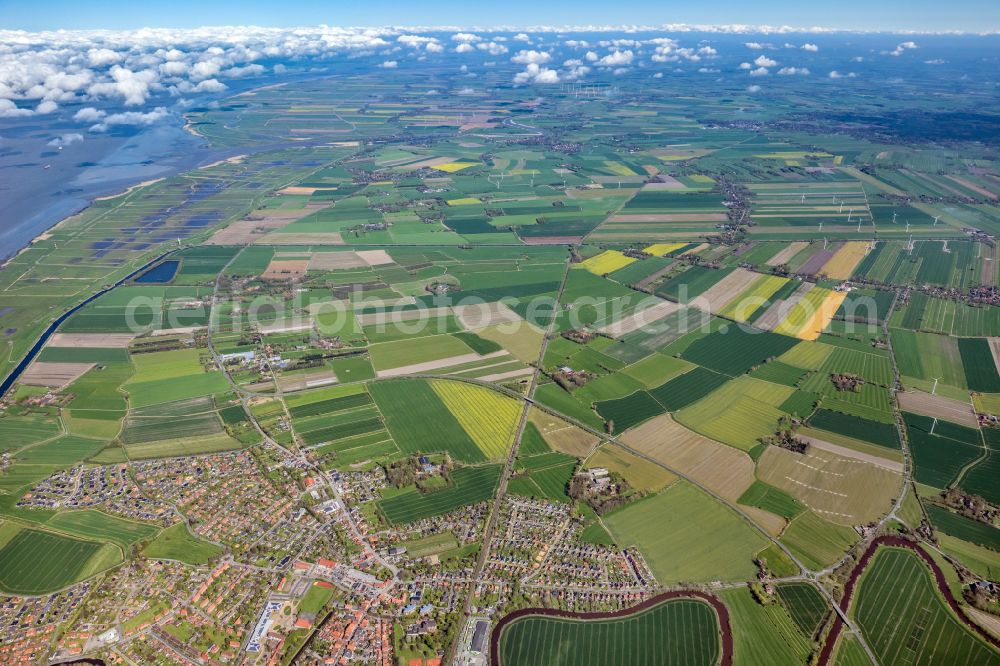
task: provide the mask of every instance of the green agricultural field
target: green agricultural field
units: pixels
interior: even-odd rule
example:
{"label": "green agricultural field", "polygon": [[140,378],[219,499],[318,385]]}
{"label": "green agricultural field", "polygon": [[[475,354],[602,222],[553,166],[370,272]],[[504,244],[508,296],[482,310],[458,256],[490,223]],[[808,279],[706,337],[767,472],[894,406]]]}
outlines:
{"label": "green agricultural field", "polygon": [[[130,417],[126,419],[124,428],[118,439],[124,444],[136,444],[159,440],[222,433],[223,428],[216,413],[211,411],[200,414],[192,415],[185,415],[182,419],[175,416],[159,417]],[[242,413],[242,407],[235,408]]]}
{"label": "green agricultural field", "polygon": [[881,446],[897,449],[899,448],[898,436],[895,425],[883,423],[824,409],[818,409],[809,420],[809,425],[814,428],[828,431]]}
{"label": "green agricultural field", "polygon": [[780,489],[760,481],[756,481],[739,497],[738,502],[748,506],[754,506],[791,520],[806,510],[806,506]]}
{"label": "green agricultural field", "polygon": [[117,546],[59,535],[35,529],[24,529],[17,533],[0,551],[0,586],[9,593],[38,595],[57,590],[100,572],[122,561],[122,552]]}
{"label": "green agricultural field", "polygon": [[18,416],[6,414],[0,418],[0,449],[5,450],[17,449],[27,445],[36,443],[59,434],[60,430],[59,423],[56,418],[32,415]]}
{"label": "green agricultural field", "polygon": [[183,399],[223,393],[229,389],[229,385],[222,372],[215,371],[145,382],[130,383],[126,387],[133,407],[142,407],[163,402],[170,402]]}
{"label": "green agricultural field", "polygon": [[997,370],[990,347],[989,341],[983,338],[958,338],[958,347],[965,372],[967,385],[971,390],[986,393],[993,393],[1000,392],[1000,375]]}
{"label": "green agricultural field", "polygon": [[758,367],[751,373],[753,377],[767,381],[793,387],[797,385],[806,372],[800,368],[786,364],[780,361],[774,360]]}
{"label": "green agricultural field", "polygon": [[696,367],[683,360],[661,354],[654,353],[624,368],[621,372],[640,382],[647,388],[659,386],[683,373]]}
{"label": "green agricultural field", "polygon": [[159,532],[160,528],[151,524],[141,523],[116,517],[94,510],[85,510],[60,512],[45,523],[46,526],[58,531],[89,539],[106,540],[115,543],[125,551],[134,543],[149,539]]}
{"label": "green agricultural field", "polygon": [[488,465],[484,466],[460,468],[450,473],[451,485],[443,489],[423,494],[414,488],[389,497],[378,502],[379,507],[391,523],[400,524],[447,513],[466,505],[484,501],[492,497],[501,471],[500,465]]}
{"label": "green agricultural field", "polygon": [[831,610],[828,602],[811,583],[782,583],[776,586],[776,591],[778,596],[787,609],[792,618],[805,635],[813,636],[825,615]]}
{"label": "green agricultural field", "polygon": [[925,502],[924,507],[928,516],[936,530],[963,540],[989,548],[995,551],[1000,551],[1000,528],[967,518],[938,505]]}
{"label": "green agricultural field", "polygon": [[406,453],[428,453],[446,451],[461,462],[483,462],[487,458],[448,409],[428,382],[421,380],[383,380],[371,383],[369,390],[384,418],[386,425],[399,448]]}
{"label": "green agricultural field", "polygon": [[18,461],[27,464],[45,464],[66,467],[93,456],[105,446],[105,442],[68,435],[20,451],[17,455]]}
{"label": "green agricultural field", "polygon": [[951,613],[935,588],[930,571],[920,557],[907,549],[881,548],[872,559],[859,582],[851,613],[859,625],[866,640],[882,663],[943,664],[1000,664],[1000,653],[992,649],[959,622]]}
{"label": "green agricultural field", "polygon": [[683,408],[703,398],[727,382],[729,378],[725,375],[697,366],[694,369],[670,380],[665,383],[650,390],[649,393],[668,411],[675,411]]}
{"label": "green agricultural field", "polygon": [[987,457],[966,471],[960,482],[960,486],[968,492],[979,495],[994,505],[1000,505],[1000,485],[996,481],[1000,476],[1000,431],[993,428],[986,428],[981,431],[985,441],[988,451]]}
{"label": "green agricultural field", "polygon": [[648,392],[641,390],[622,398],[595,403],[595,409],[609,424],[613,424],[613,433],[620,433],[662,413],[665,409]]}
{"label": "green agricultural field", "polygon": [[784,608],[777,604],[765,606],[757,602],[748,587],[740,586],[735,588],[720,590],[719,595],[730,611],[734,645],[734,663],[750,666],[799,666],[806,662],[812,650],[812,645],[808,639],[798,628]]}
{"label": "green agricultural field", "polygon": [[142,551],[142,556],[151,559],[176,560],[193,565],[204,565],[223,551],[221,547],[195,537],[188,529],[185,523],[179,522],[165,529],[154,539],[145,545]]}
{"label": "green agricultural field", "polygon": [[932,418],[908,413],[903,414],[915,469],[914,478],[920,483],[937,488],[947,488],[955,481],[958,474],[966,465],[980,457],[984,451],[980,434],[976,430],[943,421],[936,421]]}
{"label": "green agricultural field", "polygon": [[456,337],[449,335],[429,335],[424,337],[374,344],[369,347],[373,367],[377,370],[384,370],[434,361],[451,357],[461,356],[474,353],[472,349]]}
{"label": "green agricultural field", "polygon": [[771,358],[780,356],[798,344],[796,338],[763,331],[752,332],[742,327],[730,325],[728,329],[716,332],[695,341],[682,354],[682,358],[688,361],[730,376],[736,376],[744,373],[753,367],[762,364]]}
{"label": "green agricultural field", "polygon": [[893,352],[902,376],[926,381],[938,378],[944,384],[960,388],[967,388],[967,381],[958,346],[958,339],[953,337],[912,331],[901,329],[890,330]]}
{"label": "green agricultural field", "polygon": [[785,414],[778,408],[794,393],[792,388],[755,379],[748,376],[741,376],[729,382],[706,397],[676,413],[676,420],[687,427],[708,437],[747,451],[758,445],[760,438],[773,434],[777,430],[778,421]]}
{"label": "green agricultural field", "polygon": [[168,457],[194,455],[240,449],[245,447],[241,442],[223,433],[219,433],[214,435],[208,436],[161,440],[152,442],[126,446],[125,450],[129,459],[135,460]]}
{"label": "green agricultural field", "polygon": [[603,430],[603,420],[589,408],[576,400],[568,393],[555,383],[540,385],[535,394],[535,399],[540,403],[553,410],[593,428]]}
{"label": "green agricultural field", "polygon": [[523,666],[538,664],[573,666],[602,666],[606,664],[673,664],[685,666],[712,666],[718,662],[721,652],[721,642],[718,635],[719,623],[714,610],[705,602],[693,599],[672,599],[632,615],[606,620],[579,620],[532,615],[519,618],[504,628],[500,637],[499,662],[500,666]]}
{"label": "green agricultural field", "polygon": [[678,481],[662,492],[627,506],[604,517],[604,522],[618,543],[624,546],[633,545],[639,548],[660,583],[667,584],[682,581],[749,580],[754,574],[755,568],[752,562],[753,556],[767,545],[765,538],[730,510],[690,483]]}
{"label": "green agricultural field", "polygon": [[[540,467],[531,466],[528,474],[511,480],[508,485],[508,491],[514,494],[523,495],[562,502],[572,502],[571,498],[566,493],[569,482],[577,466],[577,462],[575,458],[561,454],[554,453],[534,457],[543,458],[554,457],[553,464],[546,464]],[[530,458],[524,462],[530,463],[534,460]]]}
{"label": "green agricultural field", "polygon": [[842,633],[837,644],[835,656],[835,666],[870,666],[870,659],[859,641],[854,635],[850,634]]}
{"label": "green agricultural field", "polygon": [[808,370],[817,370],[826,360],[835,348],[822,342],[802,341],[780,356],[777,360],[793,366]]}
{"label": "green agricultural field", "polygon": [[853,529],[824,520],[812,511],[808,511],[793,519],[779,540],[806,566],[811,569],[821,569],[836,562],[859,538]]}

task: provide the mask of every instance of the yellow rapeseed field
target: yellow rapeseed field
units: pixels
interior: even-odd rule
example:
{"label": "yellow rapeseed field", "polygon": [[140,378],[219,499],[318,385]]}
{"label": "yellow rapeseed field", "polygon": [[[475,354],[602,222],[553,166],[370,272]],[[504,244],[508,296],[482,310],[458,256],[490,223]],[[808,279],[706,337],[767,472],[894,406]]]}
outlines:
{"label": "yellow rapeseed field", "polygon": [[643,249],[644,253],[660,257],[675,251],[680,248],[688,244],[686,243],[657,243],[649,246]]}
{"label": "yellow rapeseed field", "polygon": [[774,330],[778,333],[796,337],[803,340],[816,340],[822,331],[829,323],[846,297],[846,293],[833,291],[817,287],[808,292],[789,312],[785,318]]}
{"label": "yellow rapeseed field", "polygon": [[637,260],[626,256],[618,251],[612,250],[608,250],[592,257],[582,262],[579,266],[593,273],[602,276],[629,265]]}
{"label": "yellow rapeseed field", "polygon": [[442,164],[431,167],[431,168],[449,173],[454,173],[467,168],[475,166],[478,166],[478,163],[472,162],[451,162],[449,163]]}
{"label": "yellow rapeseed field", "polygon": [[522,408],[518,401],[486,388],[462,382],[443,380],[432,380],[430,383],[433,389],[485,456],[490,459],[498,459],[504,456],[513,442]]}

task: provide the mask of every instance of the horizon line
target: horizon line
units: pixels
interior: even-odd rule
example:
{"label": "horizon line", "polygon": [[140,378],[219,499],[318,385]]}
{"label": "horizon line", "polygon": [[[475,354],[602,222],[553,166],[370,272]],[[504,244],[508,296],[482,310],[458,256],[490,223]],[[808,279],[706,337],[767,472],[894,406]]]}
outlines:
{"label": "horizon line", "polygon": [[650,32],[673,33],[696,33],[740,35],[783,35],[794,34],[825,35],[830,34],[957,36],[1000,36],[1000,27],[978,31],[952,29],[930,30],[894,28],[876,29],[842,28],[823,26],[800,26],[757,24],[699,24],[685,23],[604,25],[598,24],[570,25],[410,25],[334,25],[326,23],[279,26],[234,23],[186,27],[170,26],[146,26],[130,28],[53,28],[42,30],[0,27],[0,34],[41,35],[74,33],[105,34],[122,34],[153,31],[193,31],[229,28],[249,28],[266,31],[283,31],[329,29],[348,31],[419,32],[447,32],[460,31],[483,32],[520,32],[542,34],[575,33],[646,33]]}

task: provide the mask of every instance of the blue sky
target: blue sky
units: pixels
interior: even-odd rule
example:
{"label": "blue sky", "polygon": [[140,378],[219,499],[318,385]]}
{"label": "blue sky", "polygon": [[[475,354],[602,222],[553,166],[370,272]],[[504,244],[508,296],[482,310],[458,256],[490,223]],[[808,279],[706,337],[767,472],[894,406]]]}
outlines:
{"label": "blue sky", "polygon": [[0,0],[0,27],[27,30],[162,27],[194,27],[208,25],[256,25],[280,27],[321,24],[378,26],[385,25],[489,25],[644,24],[681,23],[815,26],[867,30],[955,30],[976,31],[1000,30],[1000,2],[993,0],[837,0],[756,1],[738,0],[632,0],[623,3],[604,0],[501,0],[493,3],[480,0],[365,0],[361,2],[337,0],[297,0],[282,2],[249,0]]}

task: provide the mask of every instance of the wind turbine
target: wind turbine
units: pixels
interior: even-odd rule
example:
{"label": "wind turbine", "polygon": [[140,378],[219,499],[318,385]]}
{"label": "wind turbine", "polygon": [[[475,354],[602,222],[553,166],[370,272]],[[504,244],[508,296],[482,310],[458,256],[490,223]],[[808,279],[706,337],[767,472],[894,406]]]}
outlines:
{"label": "wind turbine", "polygon": [[893,215],[892,223],[895,224],[896,222],[897,214],[894,210]]}
{"label": "wind turbine", "polygon": [[937,226],[936,225],[938,222],[940,215],[935,217],[934,216],[934,221],[933,226]]}
{"label": "wind turbine", "polygon": [[937,385],[940,378],[932,378],[934,379],[934,383],[932,389],[931,395],[935,395]]}

